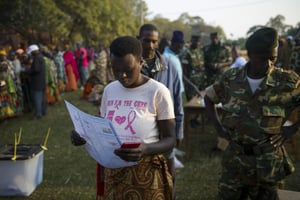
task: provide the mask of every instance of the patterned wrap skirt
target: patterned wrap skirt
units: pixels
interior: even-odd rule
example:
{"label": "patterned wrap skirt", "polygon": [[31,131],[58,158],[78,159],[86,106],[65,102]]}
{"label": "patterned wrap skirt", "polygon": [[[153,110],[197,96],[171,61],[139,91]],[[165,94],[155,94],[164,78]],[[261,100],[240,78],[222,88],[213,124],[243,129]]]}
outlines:
{"label": "patterned wrap skirt", "polygon": [[172,177],[168,170],[166,158],[162,155],[154,155],[145,157],[140,161],[138,165],[130,167],[115,169],[109,169],[105,168],[104,173],[105,176],[104,181],[105,184],[104,189],[104,196],[100,199],[109,200],[172,200],[172,192],[173,186]]}

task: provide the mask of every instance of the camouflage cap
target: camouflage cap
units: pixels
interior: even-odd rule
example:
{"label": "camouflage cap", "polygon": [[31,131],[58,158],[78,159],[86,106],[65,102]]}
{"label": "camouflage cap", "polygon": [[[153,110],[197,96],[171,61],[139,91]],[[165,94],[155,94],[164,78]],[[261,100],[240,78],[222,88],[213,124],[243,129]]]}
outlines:
{"label": "camouflage cap", "polygon": [[246,44],[246,50],[247,48],[248,52],[257,53],[267,53],[272,51],[273,49],[278,47],[278,34],[276,30],[272,28],[266,27],[260,29],[255,32],[247,39]]}

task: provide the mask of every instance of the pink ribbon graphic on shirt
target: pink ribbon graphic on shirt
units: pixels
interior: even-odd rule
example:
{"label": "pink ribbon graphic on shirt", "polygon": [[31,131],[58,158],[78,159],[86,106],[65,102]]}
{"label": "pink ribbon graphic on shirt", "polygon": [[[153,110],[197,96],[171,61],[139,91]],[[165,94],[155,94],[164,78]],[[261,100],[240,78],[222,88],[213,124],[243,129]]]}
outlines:
{"label": "pink ribbon graphic on shirt", "polygon": [[133,134],[137,134],[136,133],[133,129],[132,126],[131,126],[136,117],[136,115],[135,111],[130,111],[130,113],[128,115],[127,119],[128,123],[126,127],[125,128],[126,131],[129,127],[131,133]]}

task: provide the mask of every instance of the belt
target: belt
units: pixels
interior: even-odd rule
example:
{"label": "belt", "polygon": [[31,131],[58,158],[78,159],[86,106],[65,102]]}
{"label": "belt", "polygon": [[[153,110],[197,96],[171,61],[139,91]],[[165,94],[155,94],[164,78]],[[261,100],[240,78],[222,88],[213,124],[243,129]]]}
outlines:
{"label": "belt", "polygon": [[249,156],[254,155],[259,155],[267,153],[270,153],[275,151],[275,149],[272,145],[268,143],[263,143],[265,144],[258,145],[242,144],[230,141],[230,145],[233,149],[238,151],[244,154]]}

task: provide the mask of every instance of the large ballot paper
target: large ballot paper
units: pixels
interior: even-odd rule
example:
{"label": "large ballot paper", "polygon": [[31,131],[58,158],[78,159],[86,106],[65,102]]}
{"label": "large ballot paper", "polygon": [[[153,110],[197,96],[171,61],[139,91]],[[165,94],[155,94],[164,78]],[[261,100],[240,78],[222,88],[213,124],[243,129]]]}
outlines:
{"label": "large ballot paper", "polygon": [[67,101],[65,101],[66,106],[72,120],[75,130],[86,140],[86,144],[84,145],[90,156],[103,166],[107,168],[118,168],[136,165],[138,162],[128,162],[121,159],[121,158],[114,154],[114,150],[121,147],[121,142],[112,124],[108,119],[102,118],[88,114],[80,110]]}

